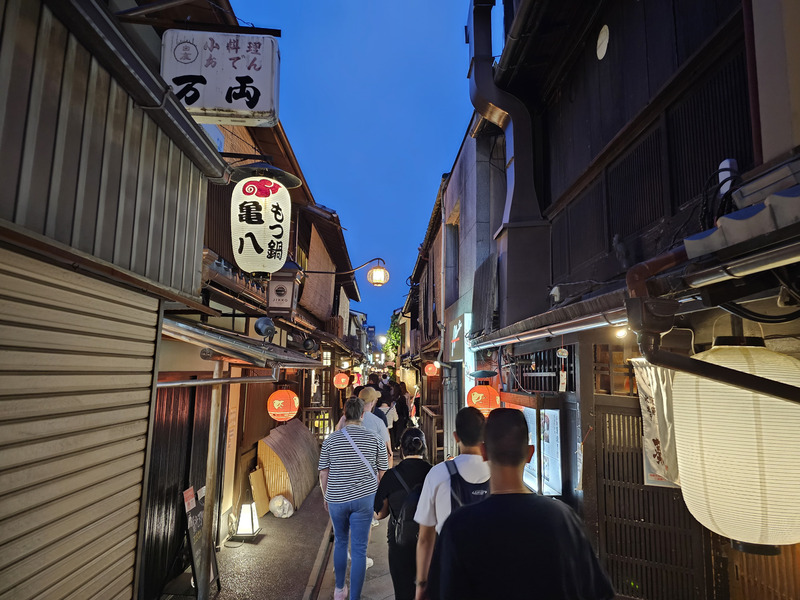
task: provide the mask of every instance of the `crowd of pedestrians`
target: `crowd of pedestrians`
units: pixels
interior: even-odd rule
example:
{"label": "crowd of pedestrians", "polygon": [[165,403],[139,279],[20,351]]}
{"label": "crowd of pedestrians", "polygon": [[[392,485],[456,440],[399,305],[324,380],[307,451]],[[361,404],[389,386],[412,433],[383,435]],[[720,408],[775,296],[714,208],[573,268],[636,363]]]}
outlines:
{"label": "crowd of pedestrians", "polygon": [[[613,589],[592,548],[574,511],[561,501],[533,494],[523,483],[523,469],[534,453],[524,416],[516,409],[494,409],[487,419],[475,407],[462,408],[456,415],[454,436],[460,454],[433,467],[426,461],[426,441],[414,418],[415,409],[405,386],[373,373],[364,387],[354,389],[344,408],[344,416],[331,436],[324,441],[319,460],[320,483],[334,529],[335,600],[359,599],[370,559],[365,555],[372,523],[389,516],[387,535],[389,567],[396,600],[444,600],[545,598],[555,600],[606,600],[615,597]],[[348,543],[350,548],[350,588],[346,584]],[[399,451],[402,459],[391,469],[393,453]],[[477,559],[489,552],[493,555],[489,565]]]}

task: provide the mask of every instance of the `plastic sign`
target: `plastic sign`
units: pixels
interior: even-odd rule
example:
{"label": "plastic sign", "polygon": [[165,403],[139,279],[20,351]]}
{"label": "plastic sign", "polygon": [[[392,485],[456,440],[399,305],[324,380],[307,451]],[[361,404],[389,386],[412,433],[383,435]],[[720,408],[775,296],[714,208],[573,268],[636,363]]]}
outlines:
{"label": "plastic sign", "polygon": [[278,123],[279,52],[277,40],[271,36],[176,30],[166,30],[162,38],[161,61],[161,74],[176,96],[198,122],[270,127]]}
{"label": "plastic sign", "polygon": [[273,273],[281,269],[286,261],[289,241],[291,212],[291,202],[289,190],[276,181],[263,177],[252,177],[240,181],[233,190],[231,201],[231,236],[233,253],[237,266],[247,273]]}
{"label": "plastic sign", "polygon": [[268,414],[276,421],[287,421],[294,417],[297,413],[299,408],[299,398],[296,393],[291,390],[284,389],[273,392],[270,396],[267,403]]}
{"label": "plastic sign", "polygon": [[343,389],[347,387],[351,378],[345,373],[338,373],[333,379],[333,383],[335,388],[339,389]]}
{"label": "plastic sign", "polygon": [[435,376],[438,374],[438,370],[436,366],[432,363],[429,363],[425,365],[424,370],[425,375],[430,376]]}
{"label": "plastic sign", "polygon": [[477,408],[484,416],[488,416],[489,413],[496,408],[500,408],[500,396],[498,391],[494,388],[488,385],[477,385],[470,389],[467,394],[467,405]]}

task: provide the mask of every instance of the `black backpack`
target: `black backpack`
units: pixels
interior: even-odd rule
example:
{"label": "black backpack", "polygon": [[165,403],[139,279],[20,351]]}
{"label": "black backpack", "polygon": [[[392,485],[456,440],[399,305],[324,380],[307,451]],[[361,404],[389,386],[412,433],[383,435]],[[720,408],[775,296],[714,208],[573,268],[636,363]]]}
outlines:
{"label": "black backpack", "polygon": [[422,484],[417,485],[412,491],[406,483],[397,470],[393,473],[406,491],[406,496],[397,515],[393,515],[394,521],[394,536],[396,544],[402,547],[416,546],[419,532],[419,525],[414,519],[421,493]]}
{"label": "black backpack", "polygon": [[451,503],[451,512],[462,506],[480,502],[489,496],[489,479],[482,483],[469,483],[460,476],[454,461],[449,460],[445,462],[450,475]]}

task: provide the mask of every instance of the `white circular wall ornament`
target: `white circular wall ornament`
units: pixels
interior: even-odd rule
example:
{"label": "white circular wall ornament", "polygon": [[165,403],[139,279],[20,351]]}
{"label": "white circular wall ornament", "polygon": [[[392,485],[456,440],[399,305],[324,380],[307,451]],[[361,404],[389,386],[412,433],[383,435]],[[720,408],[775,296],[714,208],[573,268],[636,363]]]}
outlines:
{"label": "white circular wall ornament", "polygon": [[602,60],[606,56],[609,40],[609,29],[607,25],[604,25],[601,29],[598,35],[596,47],[596,53],[598,60]]}

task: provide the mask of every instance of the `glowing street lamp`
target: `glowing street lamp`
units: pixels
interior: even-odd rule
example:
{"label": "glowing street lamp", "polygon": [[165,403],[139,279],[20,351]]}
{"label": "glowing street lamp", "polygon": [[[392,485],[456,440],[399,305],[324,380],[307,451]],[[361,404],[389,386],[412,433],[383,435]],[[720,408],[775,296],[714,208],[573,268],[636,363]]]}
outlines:
{"label": "glowing street lamp", "polygon": [[379,287],[387,283],[389,279],[389,271],[383,266],[385,262],[383,258],[374,258],[353,269],[345,271],[304,271],[305,275],[312,274],[344,275],[352,273],[367,266],[375,261],[379,261],[380,264],[369,270],[367,276],[367,281],[374,286]]}

